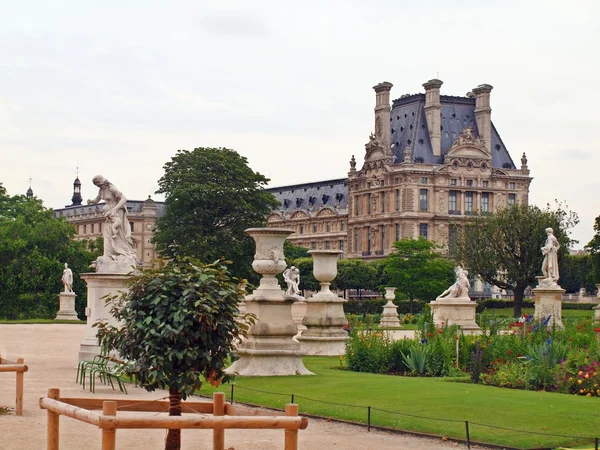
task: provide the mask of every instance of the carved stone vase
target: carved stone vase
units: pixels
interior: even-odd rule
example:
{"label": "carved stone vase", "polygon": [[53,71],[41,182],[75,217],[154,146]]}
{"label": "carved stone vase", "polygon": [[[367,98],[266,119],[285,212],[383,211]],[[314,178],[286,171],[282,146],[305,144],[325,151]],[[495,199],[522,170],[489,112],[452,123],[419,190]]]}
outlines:
{"label": "carved stone vase", "polygon": [[344,328],[348,323],[344,313],[343,306],[346,300],[339,297],[330,290],[330,285],[337,274],[337,262],[341,252],[337,250],[310,250],[309,254],[313,257],[313,275],[320,283],[321,288],[319,292],[306,300],[306,312],[302,322],[306,329],[297,339],[300,343],[302,352],[308,355],[339,355],[345,353],[345,345],[348,335]]}
{"label": "carved stone vase", "polygon": [[395,287],[384,287],[386,292],[385,297],[387,301],[383,308],[383,312],[381,317],[380,326],[383,327],[400,327],[400,321],[399,321],[397,308],[393,301],[395,298]]}
{"label": "carved stone vase", "polygon": [[279,228],[252,228],[245,230],[256,242],[256,249],[252,266],[262,277],[258,288],[245,298],[246,312],[256,315],[256,323],[250,327],[247,338],[240,345],[237,351],[239,359],[226,370],[227,373],[243,376],[311,375],[312,373],[306,369],[302,361],[299,343],[293,340],[298,330],[292,318],[292,305],[295,299],[286,295],[279,285],[276,276],[286,268],[283,249],[284,241],[294,230]]}

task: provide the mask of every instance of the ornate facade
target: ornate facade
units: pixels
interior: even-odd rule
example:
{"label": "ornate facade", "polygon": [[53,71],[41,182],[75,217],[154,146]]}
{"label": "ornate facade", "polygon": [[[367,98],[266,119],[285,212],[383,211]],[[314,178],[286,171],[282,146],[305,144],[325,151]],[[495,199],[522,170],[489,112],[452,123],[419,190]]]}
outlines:
{"label": "ornate facade", "polygon": [[[374,87],[376,93],[374,130],[365,146],[364,164],[359,170],[352,155],[349,178],[269,189],[281,203],[281,208],[268,217],[269,226],[288,227],[297,231],[289,238],[295,244],[310,248],[327,248],[343,250],[345,258],[380,259],[391,252],[396,239],[421,237],[432,240],[443,246],[442,252],[448,252],[457,226],[464,218],[474,214],[490,214],[498,209],[517,202],[527,203],[531,178],[524,152],[519,169],[515,165],[491,120],[490,95],[492,85],[480,85],[464,97],[440,96],[441,80],[431,80],[424,84],[425,94],[404,95],[390,104],[391,83],[383,82]],[[341,199],[338,204],[328,203],[333,198]]]}

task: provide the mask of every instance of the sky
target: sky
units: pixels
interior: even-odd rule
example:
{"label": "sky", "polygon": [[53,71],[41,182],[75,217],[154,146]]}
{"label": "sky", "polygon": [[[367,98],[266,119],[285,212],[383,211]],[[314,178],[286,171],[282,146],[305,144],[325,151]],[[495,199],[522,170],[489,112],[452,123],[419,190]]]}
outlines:
{"label": "sky", "polygon": [[46,206],[56,208],[70,204],[72,184],[78,170],[84,201],[97,193],[90,179],[102,173],[130,199],[162,198],[154,194],[165,163],[180,149],[227,146],[246,156],[252,168],[270,178],[269,187],[346,177],[352,154],[361,167],[367,140],[373,127],[374,85],[382,81],[393,82],[392,98],[423,91],[422,84],[433,77],[443,80],[442,95],[463,95],[483,82],[495,86],[491,94],[492,119],[516,164],[525,151],[533,179],[529,202],[543,207],[557,199],[579,214],[580,222],[571,233],[579,249],[592,238],[594,218],[600,215],[599,139],[600,125],[600,4],[597,0],[409,1],[222,1],[54,1],[0,0],[0,181],[10,194],[25,193],[29,185]]}

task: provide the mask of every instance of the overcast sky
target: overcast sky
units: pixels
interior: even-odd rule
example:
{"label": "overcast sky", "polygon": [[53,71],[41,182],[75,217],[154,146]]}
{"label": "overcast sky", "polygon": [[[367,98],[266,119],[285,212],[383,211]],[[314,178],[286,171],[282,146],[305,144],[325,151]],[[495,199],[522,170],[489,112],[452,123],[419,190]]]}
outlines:
{"label": "overcast sky", "polygon": [[596,0],[360,1],[128,1],[0,0],[0,180],[11,194],[25,193],[31,176],[33,192],[51,208],[69,204],[78,165],[84,201],[97,193],[90,179],[100,172],[132,200],[154,195],[164,165],[177,150],[205,146],[226,146],[247,157],[252,168],[269,177],[273,186],[345,177],[353,153],[361,166],[365,143],[373,127],[374,85],[382,81],[393,82],[392,99],[407,93],[423,92],[422,83],[436,76],[444,81],[442,95],[463,95],[482,82],[491,84],[492,119],[516,164],[526,151],[533,178],[529,200],[540,206],[563,199],[582,221],[572,234],[582,246],[592,238],[593,219],[600,214],[600,158],[598,134],[600,130],[600,2]]}

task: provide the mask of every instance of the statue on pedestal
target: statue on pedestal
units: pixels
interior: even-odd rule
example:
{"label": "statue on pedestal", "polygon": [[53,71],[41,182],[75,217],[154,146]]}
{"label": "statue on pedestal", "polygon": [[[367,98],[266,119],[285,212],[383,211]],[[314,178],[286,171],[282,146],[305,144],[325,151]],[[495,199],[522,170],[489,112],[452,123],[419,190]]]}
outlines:
{"label": "statue on pedestal", "polygon": [[129,273],[138,265],[131,237],[131,230],[128,223],[126,203],[127,199],[114,185],[101,175],[96,175],[92,181],[99,189],[97,197],[92,200],[88,200],[87,204],[97,204],[103,199],[106,203],[103,209],[106,220],[103,230],[104,244],[104,253],[92,265],[99,273]]}
{"label": "statue on pedestal", "polygon": [[61,279],[64,286],[64,291],[62,292],[72,292],[73,276],[71,269],[69,268],[67,263],[65,263],[63,272],[62,277]]}
{"label": "statue on pedestal", "polygon": [[546,279],[552,280],[553,282],[557,282],[559,278],[558,251],[560,245],[556,237],[554,236],[552,228],[546,228],[547,238],[545,244],[541,249],[544,256],[542,267],[542,271]]}
{"label": "statue on pedestal", "polygon": [[300,293],[299,285],[300,279],[300,273],[299,269],[294,266],[289,267],[291,268],[286,269],[283,273],[284,280],[287,285],[286,295],[299,297]]}
{"label": "statue on pedestal", "polygon": [[470,283],[468,277],[468,271],[459,266],[457,266],[455,270],[456,275],[456,279],[455,283],[442,293],[437,299],[450,298],[469,298],[469,293]]}

